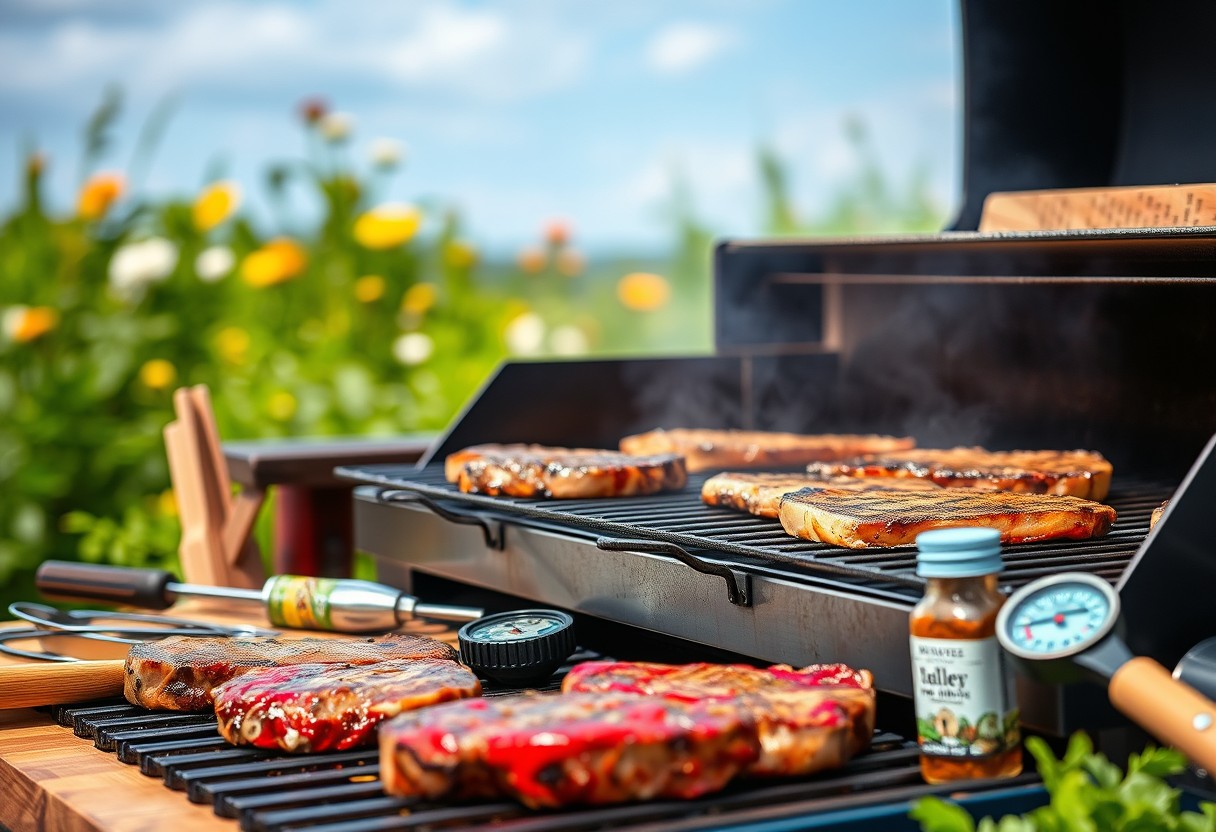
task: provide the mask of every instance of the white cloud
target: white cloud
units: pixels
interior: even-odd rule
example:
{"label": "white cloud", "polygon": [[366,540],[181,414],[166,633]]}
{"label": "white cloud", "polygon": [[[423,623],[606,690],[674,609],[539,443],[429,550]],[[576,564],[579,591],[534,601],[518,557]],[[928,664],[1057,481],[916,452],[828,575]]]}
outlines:
{"label": "white cloud", "polygon": [[649,66],[660,73],[674,75],[687,73],[702,66],[732,46],[735,41],[733,34],[724,28],[703,23],[681,22],[666,26],[653,37],[646,49],[646,59]]}

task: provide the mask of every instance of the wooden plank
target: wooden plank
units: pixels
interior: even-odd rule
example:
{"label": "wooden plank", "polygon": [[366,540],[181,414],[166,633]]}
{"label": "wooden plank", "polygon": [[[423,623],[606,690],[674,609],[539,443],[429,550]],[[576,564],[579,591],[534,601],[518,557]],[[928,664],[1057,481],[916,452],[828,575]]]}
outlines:
{"label": "wooden plank", "polygon": [[1139,228],[1163,228],[1216,226],[1216,184],[1197,184],[1142,187],[1124,187],[993,193],[986,198],[979,226],[981,232]]}

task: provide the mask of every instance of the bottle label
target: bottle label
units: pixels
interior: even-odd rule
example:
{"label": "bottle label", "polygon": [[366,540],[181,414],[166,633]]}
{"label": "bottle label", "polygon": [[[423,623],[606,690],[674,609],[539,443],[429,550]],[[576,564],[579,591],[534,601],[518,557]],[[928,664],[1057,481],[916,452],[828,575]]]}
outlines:
{"label": "bottle label", "polygon": [[1004,656],[995,638],[975,640],[938,639],[910,637],[918,741],[922,754],[935,757],[980,758],[995,755],[1017,746],[1020,741],[1018,716],[1004,670]]}
{"label": "bottle label", "polygon": [[272,625],[291,628],[327,630],[332,628],[329,600],[337,582],[333,579],[286,575],[274,577],[267,599],[267,615]]}

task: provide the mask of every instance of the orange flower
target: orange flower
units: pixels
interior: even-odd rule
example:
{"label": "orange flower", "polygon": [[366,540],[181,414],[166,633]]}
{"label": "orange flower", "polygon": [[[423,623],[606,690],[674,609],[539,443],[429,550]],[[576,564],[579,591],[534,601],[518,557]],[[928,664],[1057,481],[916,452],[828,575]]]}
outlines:
{"label": "orange flower", "polygon": [[571,235],[571,231],[569,223],[562,219],[556,218],[547,222],[544,228],[543,235],[547,244],[552,247],[560,247],[569,242]]}
{"label": "orange flower", "polygon": [[353,230],[353,235],[356,241],[365,248],[376,250],[386,250],[402,245],[411,239],[417,233],[422,221],[422,213],[414,206],[395,203],[387,203],[376,207],[363,214],[356,219]]}
{"label": "orange flower", "polygon": [[538,248],[534,247],[528,247],[521,250],[517,256],[517,263],[520,270],[528,274],[536,274],[540,272],[545,268],[547,259],[545,252]]}
{"label": "orange flower", "polygon": [[243,262],[241,268],[241,276],[249,285],[260,288],[284,282],[300,275],[307,267],[307,255],[303,248],[296,242],[288,238],[275,238],[248,255]]}
{"label": "orange flower", "polygon": [[362,303],[372,303],[381,298],[385,291],[385,279],[379,275],[367,275],[356,279],[354,286],[354,293],[357,300]]}
{"label": "orange flower", "polygon": [[97,220],[103,217],[115,201],[121,197],[125,189],[125,181],[122,174],[111,172],[93,174],[85,183],[78,196],[78,215],[87,220]]}
{"label": "orange flower", "polygon": [[4,333],[15,343],[27,343],[42,337],[55,328],[58,321],[58,313],[51,307],[42,307],[13,306],[6,310],[2,321]]}
{"label": "orange flower", "polygon": [[327,113],[329,108],[325,99],[318,97],[310,97],[301,102],[299,106],[300,116],[307,125],[314,125],[322,119]]}
{"label": "orange flower", "polygon": [[228,180],[214,183],[208,186],[200,193],[193,206],[193,221],[196,228],[204,233],[219,225],[235,212],[241,201],[241,191],[237,183]]}
{"label": "orange flower", "polygon": [[438,293],[434,284],[427,282],[419,282],[409,287],[403,296],[402,309],[407,312],[416,315],[422,315],[436,303]]}
{"label": "orange flower", "polygon": [[571,248],[566,248],[559,252],[556,258],[556,266],[558,271],[562,274],[568,277],[575,277],[582,273],[586,264],[585,259],[581,253]]}
{"label": "orange flower", "polygon": [[176,378],[176,369],[172,363],[164,359],[152,359],[142,365],[139,372],[140,381],[151,390],[161,390],[170,386]]}
{"label": "orange flower", "polygon": [[617,285],[617,294],[621,303],[631,310],[646,312],[657,310],[669,302],[671,291],[668,282],[660,275],[643,272],[633,272],[622,277]]}

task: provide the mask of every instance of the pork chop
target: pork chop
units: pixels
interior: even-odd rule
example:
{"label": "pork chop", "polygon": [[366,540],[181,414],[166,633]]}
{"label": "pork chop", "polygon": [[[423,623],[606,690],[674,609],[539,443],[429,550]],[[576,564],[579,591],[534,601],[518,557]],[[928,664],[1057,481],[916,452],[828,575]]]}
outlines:
{"label": "pork chop", "polygon": [[707,504],[745,511],[757,516],[777,519],[781,498],[786,494],[808,487],[829,487],[850,490],[937,490],[938,486],[927,480],[886,478],[870,480],[845,476],[835,476],[824,479],[807,475],[774,473],[745,473],[730,472],[715,475],[706,480],[702,488],[702,501]]}
{"label": "pork chop", "polygon": [[638,496],[682,489],[688,480],[683,458],[676,454],[658,454],[647,456],[632,456],[613,451],[586,449],[571,449],[530,445],[482,445],[463,450],[449,456],[445,463],[445,475],[464,492],[530,498],[540,497],[562,499]]}
{"label": "pork chop", "polygon": [[777,432],[675,428],[668,430],[660,429],[623,438],[620,442],[621,451],[632,454],[678,453],[684,456],[690,472],[727,468],[776,468],[800,466],[815,461],[838,460],[864,454],[892,452],[914,447],[915,441],[909,437],[839,434],[806,435]]}

